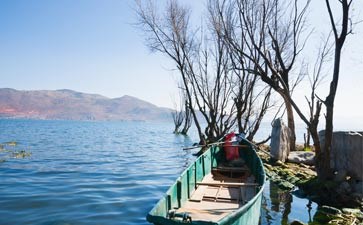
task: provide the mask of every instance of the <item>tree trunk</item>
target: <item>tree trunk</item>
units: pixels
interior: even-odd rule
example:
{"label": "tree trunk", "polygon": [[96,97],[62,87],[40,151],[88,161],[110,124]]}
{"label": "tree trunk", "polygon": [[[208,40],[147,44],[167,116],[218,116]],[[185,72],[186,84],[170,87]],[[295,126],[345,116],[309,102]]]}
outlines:
{"label": "tree trunk", "polygon": [[181,134],[186,135],[187,135],[188,132],[192,124],[192,119],[191,110],[190,110],[188,101],[185,98],[184,104],[185,116],[183,130],[182,128]]}
{"label": "tree trunk", "polygon": [[333,133],[333,105],[326,105],[326,119],[325,136],[325,140],[324,149],[322,152],[322,157],[320,163],[319,163],[321,168],[319,168],[320,173],[319,174],[319,178],[323,180],[329,179],[333,175],[332,170],[330,164],[330,155],[332,143]]}
{"label": "tree trunk", "polygon": [[319,179],[324,180],[330,179],[334,175],[330,165],[330,156],[332,144],[333,132],[333,117],[334,103],[338,84],[339,78],[340,66],[341,52],[346,38],[348,34],[349,12],[349,8],[352,1],[342,0],[340,2],[342,5],[342,17],[341,32],[342,33],[338,34],[337,28],[330,5],[329,0],[326,0],[326,3],[331,23],[333,29],[333,33],[335,37],[335,50],[334,61],[333,78],[330,84],[330,88],[329,93],[324,102],[326,108],[326,112],[325,137],[325,141],[324,148],[321,155],[324,157],[319,158],[319,161],[317,165],[321,168],[317,168]]}
{"label": "tree trunk", "polygon": [[306,148],[310,147],[310,141],[311,133],[309,129],[307,129],[306,138],[305,147],[308,147]]}
{"label": "tree trunk", "polygon": [[326,170],[327,165],[329,165],[330,161],[331,160],[327,160],[326,156],[324,155],[325,153],[323,152],[321,147],[319,135],[317,131],[317,128],[309,127],[312,139],[313,139],[314,147],[316,156],[315,157],[315,163],[316,171],[318,175],[319,179],[326,179],[327,175]]}
{"label": "tree trunk", "polygon": [[323,156],[320,160],[319,164],[322,168],[319,168],[320,174],[318,173],[320,180],[326,180],[332,177],[333,173],[330,164],[330,154],[332,145],[333,131],[333,119],[334,103],[338,84],[340,65],[341,52],[342,48],[344,42],[340,42],[338,40],[335,47],[334,65],[333,78],[330,84],[330,90],[329,94],[324,102],[326,107],[326,114],[325,118],[326,122],[325,127],[325,141],[324,148],[322,152],[322,156]]}
{"label": "tree trunk", "polygon": [[290,130],[290,138],[289,136],[290,142],[290,151],[295,151],[296,144],[296,140],[295,127],[294,118],[293,109],[291,103],[288,99],[284,98],[284,100],[286,108],[288,124],[288,126]]}
{"label": "tree trunk", "polygon": [[237,100],[235,100],[235,104],[237,109],[237,113],[236,114],[237,120],[238,132],[241,133],[245,133],[245,130],[243,128],[242,121],[243,113],[241,109],[242,109],[241,103]]}

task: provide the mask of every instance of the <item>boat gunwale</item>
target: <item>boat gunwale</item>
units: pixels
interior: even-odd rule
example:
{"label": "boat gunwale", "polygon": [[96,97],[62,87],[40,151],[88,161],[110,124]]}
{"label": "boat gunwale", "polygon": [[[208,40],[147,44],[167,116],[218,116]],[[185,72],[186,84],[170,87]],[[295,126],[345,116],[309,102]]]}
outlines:
{"label": "boat gunwale", "polygon": [[[262,167],[262,174],[263,182],[261,186],[259,186],[259,190],[254,196],[254,197],[241,207],[235,211],[227,215],[216,222],[210,221],[193,221],[192,224],[197,224],[220,225],[229,224],[232,219],[234,221],[241,217],[241,215],[252,207],[261,196],[266,183],[266,176],[261,159],[258,155],[256,150],[253,144],[246,140],[250,148],[254,153],[257,158],[259,163]],[[181,178],[195,165],[192,162],[177,178],[149,212],[147,215],[147,221],[154,223],[161,223],[165,221],[169,224],[182,224],[178,221],[171,220],[163,216],[153,215],[152,214],[157,208],[159,204],[171,194],[173,186],[177,184],[177,182],[181,182]],[[214,145],[209,147],[207,151],[206,151],[195,159],[194,162],[207,155],[209,151],[218,146]]]}

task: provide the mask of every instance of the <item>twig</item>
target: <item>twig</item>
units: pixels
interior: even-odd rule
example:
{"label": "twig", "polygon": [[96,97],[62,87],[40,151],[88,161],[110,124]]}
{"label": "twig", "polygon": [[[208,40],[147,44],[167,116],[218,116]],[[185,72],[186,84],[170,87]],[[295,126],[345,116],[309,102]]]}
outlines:
{"label": "twig", "polygon": [[183,148],[183,150],[189,150],[197,148],[208,147],[215,145],[228,144],[224,146],[227,147],[248,147],[248,145],[239,145],[233,144],[233,142],[230,143],[230,144],[227,142],[214,142],[216,143],[212,143],[205,145],[200,145],[189,147]]}
{"label": "twig", "polygon": [[216,142],[212,143],[204,145],[198,145],[190,147],[183,148],[183,150],[189,150],[197,148],[208,147],[215,145],[218,145],[226,143],[227,142]]}
{"label": "twig", "polygon": [[255,144],[258,146],[265,143],[271,139],[271,135],[269,135],[269,137],[264,140],[261,141]]}

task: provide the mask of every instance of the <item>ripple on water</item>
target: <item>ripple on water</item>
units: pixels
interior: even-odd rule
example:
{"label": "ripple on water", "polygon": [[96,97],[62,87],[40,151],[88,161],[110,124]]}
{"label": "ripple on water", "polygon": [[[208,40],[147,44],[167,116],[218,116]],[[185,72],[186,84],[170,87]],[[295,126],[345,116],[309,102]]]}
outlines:
{"label": "ripple on water", "polygon": [[[172,134],[172,124],[162,123],[128,122],[87,122],[65,121],[9,120],[0,120],[0,142],[15,141],[19,143],[19,147],[31,152],[33,156],[23,159],[10,159],[4,163],[0,163],[0,224],[76,225],[91,224],[113,225],[118,224],[144,225],[148,224],[145,219],[147,213],[175,180],[194,158],[191,151],[181,151],[182,147],[191,146],[194,141],[188,137]],[[266,205],[268,210],[263,215],[272,218],[262,224],[275,224],[268,221],[280,221],[281,211],[270,210],[274,203],[267,199]],[[297,203],[301,206],[307,203]]]}

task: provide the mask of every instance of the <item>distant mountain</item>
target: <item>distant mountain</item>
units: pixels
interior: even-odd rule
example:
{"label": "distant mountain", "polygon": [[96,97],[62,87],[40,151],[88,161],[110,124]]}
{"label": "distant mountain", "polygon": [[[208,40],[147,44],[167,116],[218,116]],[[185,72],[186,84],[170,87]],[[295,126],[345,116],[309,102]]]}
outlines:
{"label": "distant mountain", "polygon": [[0,88],[0,117],[42,119],[83,120],[141,120],[145,121],[152,120],[165,120],[170,119],[170,115],[171,109],[158,107],[150,103],[131,96],[125,96],[118,98],[109,98],[95,94],[88,94],[65,89],[52,91],[47,90],[33,91],[23,91],[7,88]]}

